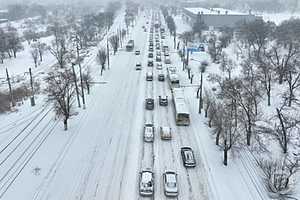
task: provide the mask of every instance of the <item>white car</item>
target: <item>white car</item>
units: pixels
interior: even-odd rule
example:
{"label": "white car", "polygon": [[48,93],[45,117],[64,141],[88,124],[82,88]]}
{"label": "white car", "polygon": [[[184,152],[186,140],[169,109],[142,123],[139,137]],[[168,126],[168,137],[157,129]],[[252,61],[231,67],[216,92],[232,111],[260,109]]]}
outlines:
{"label": "white car", "polygon": [[165,195],[169,197],[174,197],[178,196],[177,178],[177,176],[176,172],[172,171],[166,171],[163,175],[164,191]]}
{"label": "white car", "polygon": [[149,170],[143,170],[140,174],[140,182],[139,189],[140,195],[145,196],[153,196],[154,192],[154,178],[153,173],[152,171],[148,169]]}
{"label": "white car", "polygon": [[147,72],[146,75],[146,81],[153,81],[153,73],[151,72]]}
{"label": "white car", "polygon": [[160,131],[161,139],[164,140],[170,140],[172,138],[171,129],[170,127],[160,127]]}
{"label": "white car", "polygon": [[139,61],[137,64],[136,62],[136,66],[135,69],[137,70],[141,70],[142,69],[142,65]]}
{"label": "white car", "polygon": [[154,133],[155,129],[153,124],[149,123],[147,123],[146,125],[145,123],[144,130],[144,141],[147,142],[153,142],[154,140]]}
{"label": "white car", "polygon": [[162,64],[161,63],[157,63],[157,67],[156,65],[157,70],[162,70]]}

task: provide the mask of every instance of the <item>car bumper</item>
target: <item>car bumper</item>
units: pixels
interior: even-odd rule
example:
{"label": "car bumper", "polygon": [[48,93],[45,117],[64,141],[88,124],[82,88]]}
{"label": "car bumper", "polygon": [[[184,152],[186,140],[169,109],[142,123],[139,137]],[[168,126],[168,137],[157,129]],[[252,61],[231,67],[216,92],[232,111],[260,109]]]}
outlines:
{"label": "car bumper", "polygon": [[187,167],[195,167],[197,165],[194,163],[184,163],[184,166]]}
{"label": "car bumper", "polygon": [[165,195],[168,197],[174,197],[178,196],[178,192],[171,192],[165,191]]}
{"label": "car bumper", "polygon": [[152,196],[153,194],[152,190],[151,192],[145,191],[140,191],[140,195],[143,196]]}

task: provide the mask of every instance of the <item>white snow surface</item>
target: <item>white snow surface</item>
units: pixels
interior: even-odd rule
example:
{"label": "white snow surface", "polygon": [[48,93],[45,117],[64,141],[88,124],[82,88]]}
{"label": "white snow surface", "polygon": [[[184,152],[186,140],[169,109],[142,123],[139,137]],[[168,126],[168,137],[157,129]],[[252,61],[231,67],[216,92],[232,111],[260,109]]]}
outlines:
{"label": "white snow surface", "polygon": [[[229,166],[225,167],[222,163],[222,152],[214,143],[214,139],[206,125],[206,120],[203,116],[198,114],[198,100],[195,95],[200,78],[199,73],[199,62],[204,60],[209,61],[208,53],[197,53],[190,56],[196,60],[190,62],[194,79],[194,84],[189,83],[186,71],[182,71],[182,64],[176,51],[173,47],[173,38],[166,33],[164,44],[169,44],[171,65],[177,68],[184,91],[185,98],[191,117],[191,125],[186,127],[179,127],[175,125],[174,107],[170,99],[168,107],[161,107],[158,103],[158,95],[172,97],[171,92],[167,82],[157,82],[158,69],[147,67],[148,32],[143,32],[142,25],[148,26],[145,21],[150,21],[151,13],[140,13],[135,27],[130,30],[130,34],[126,39],[134,39],[136,47],[141,51],[141,55],[137,56],[132,52],[127,52],[121,47],[116,55],[111,55],[111,64],[110,69],[104,72],[104,76],[100,78],[100,67],[95,60],[97,48],[91,49],[91,56],[85,59],[83,67],[91,67],[95,81],[103,84],[95,84],[87,98],[87,106],[85,110],[77,109],[78,115],[73,117],[70,122],[68,131],[63,131],[62,122],[54,118],[53,112],[48,104],[44,102],[44,96],[39,96],[37,100],[37,107],[31,108],[28,101],[15,112],[0,115],[1,124],[0,129],[0,199],[11,200],[69,200],[74,199],[87,200],[148,199],[139,196],[138,188],[139,172],[150,167],[154,173],[154,199],[169,199],[164,196],[162,174],[167,170],[175,171],[178,175],[179,199],[188,200],[208,199],[213,200],[265,200],[269,199],[259,175],[261,173],[257,168],[253,155],[246,150],[236,155],[230,154]],[[6,60],[5,64],[13,75],[23,74],[32,63],[26,49],[19,54],[20,59],[12,60]],[[193,148],[197,164],[194,169],[187,169],[183,167],[179,149],[184,146],[189,146]],[[154,143],[143,143],[143,126],[146,121],[152,121],[156,129]],[[161,141],[158,129],[162,126],[172,127],[172,141]],[[45,55],[45,62],[36,69],[35,73],[48,70],[55,62],[51,55]],[[154,111],[146,111],[144,103],[145,96],[155,98],[155,106]],[[124,25],[124,17],[122,13],[117,17],[109,35]],[[178,33],[189,30],[188,25],[175,17]],[[146,82],[145,75],[148,71],[153,72],[155,79],[151,82]],[[142,63],[142,71],[135,71],[135,65],[138,61]],[[210,65],[208,72],[218,71],[217,65]],[[0,66],[0,77],[3,78],[4,68]],[[104,39],[98,46],[104,46],[106,41]],[[168,65],[163,64],[164,74]],[[206,80],[203,85],[208,86]]]}

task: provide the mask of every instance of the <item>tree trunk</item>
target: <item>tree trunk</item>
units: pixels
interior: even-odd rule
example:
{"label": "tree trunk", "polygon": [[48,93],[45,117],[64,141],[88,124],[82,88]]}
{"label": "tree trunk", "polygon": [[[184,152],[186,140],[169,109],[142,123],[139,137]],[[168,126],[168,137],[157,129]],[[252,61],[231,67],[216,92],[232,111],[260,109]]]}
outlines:
{"label": "tree trunk", "polygon": [[39,54],[40,60],[41,63],[43,61],[43,57],[41,53]]}
{"label": "tree trunk", "polygon": [[64,130],[67,131],[68,129],[68,119],[65,118],[63,122],[64,124]]}
{"label": "tree trunk", "polygon": [[223,163],[226,167],[227,166],[228,160],[228,152],[227,141],[225,138],[224,143],[224,158]]}
{"label": "tree trunk", "polygon": [[207,105],[205,109],[205,118],[209,117],[208,116],[208,111],[210,106],[207,102]]}
{"label": "tree trunk", "polygon": [[219,145],[219,141],[221,132],[220,129],[217,133],[216,138],[216,145],[218,146]]}
{"label": "tree trunk", "polygon": [[102,65],[101,70],[101,76],[102,76],[104,68],[104,65]]}
{"label": "tree trunk", "polygon": [[251,126],[250,122],[248,122],[247,135],[247,145],[250,146],[251,144],[251,135],[252,129],[251,131]]}
{"label": "tree trunk", "polygon": [[282,131],[281,129],[283,135],[282,142],[283,153],[285,153],[286,155],[287,151],[287,135],[286,130],[282,117],[282,115],[279,109],[277,108],[276,107],[277,114],[280,121],[281,127]]}

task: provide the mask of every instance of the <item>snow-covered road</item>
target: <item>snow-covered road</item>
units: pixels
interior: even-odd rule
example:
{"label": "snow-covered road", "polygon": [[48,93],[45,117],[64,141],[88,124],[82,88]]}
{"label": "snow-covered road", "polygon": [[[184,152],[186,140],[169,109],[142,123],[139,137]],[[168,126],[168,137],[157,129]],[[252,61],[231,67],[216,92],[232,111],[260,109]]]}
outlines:
{"label": "snow-covered road", "polygon": [[[189,127],[177,127],[174,118],[174,110],[168,81],[162,82],[157,81],[158,72],[155,61],[154,67],[147,67],[148,55],[148,41],[149,33],[143,31],[142,26],[152,18],[141,14],[138,19],[136,26],[131,30],[127,39],[134,39],[136,48],[141,50],[141,55],[137,56],[132,52],[126,52],[123,48],[115,55],[111,57],[111,68],[104,73],[106,84],[96,85],[87,99],[87,109],[82,111],[70,121],[70,127],[67,132],[63,131],[62,124],[54,120],[52,115],[46,115],[47,119],[42,121],[47,129],[41,131],[43,125],[34,130],[22,147],[13,152],[14,156],[6,160],[7,155],[14,150],[14,146],[11,146],[7,154],[2,154],[0,158],[5,161],[6,167],[0,165],[0,176],[5,175],[7,171],[23,153],[33,139],[41,134],[39,141],[46,137],[43,143],[27,163],[25,158],[18,168],[9,171],[6,182],[0,182],[6,187],[0,188],[3,199],[10,200],[20,199],[25,200],[59,200],[64,199],[69,200],[74,199],[87,200],[100,199],[111,200],[148,199],[140,197],[138,188],[139,172],[143,169],[151,167],[155,175],[155,193],[153,199],[169,199],[164,195],[162,174],[167,170],[175,170],[178,174],[178,181],[179,195],[177,199],[192,200],[210,199],[206,174],[198,148],[194,138],[194,134]],[[195,151],[197,166],[192,169],[186,169],[182,163],[180,152],[181,146],[191,146]],[[154,143],[143,143],[143,127],[145,122],[150,120],[153,122],[156,129]],[[164,141],[160,139],[159,126],[168,126],[172,128],[172,141]],[[147,96],[155,99],[155,107],[153,111],[145,110],[144,101]],[[167,107],[159,106],[158,95],[168,96],[170,102]],[[150,82],[145,80],[146,71],[152,71],[154,75],[154,80]],[[134,70],[136,62],[142,62],[143,69],[139,71]],[[91,56],[87,64],[91,65],[95,56]],[[12,139],[4,136],[0,137],[4,142]],[[163,64],[163,70],[165,74],[167,65]],[[41,142],[33,142],[38,146]],[[176,59],[174,54],[170,59]],[[19,174],[19,167],[23,167]],[[13,143],[18,147],[18,142]],[[32,148],[31,153],[37,148]],[[4,185],[9,183],[9,188]],[[149,24],[146,28],[149,32]]]}

